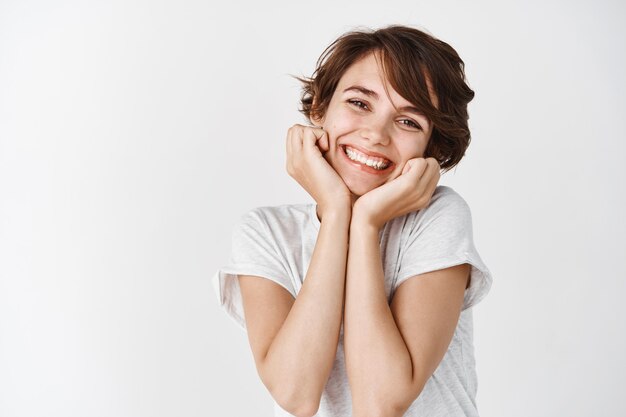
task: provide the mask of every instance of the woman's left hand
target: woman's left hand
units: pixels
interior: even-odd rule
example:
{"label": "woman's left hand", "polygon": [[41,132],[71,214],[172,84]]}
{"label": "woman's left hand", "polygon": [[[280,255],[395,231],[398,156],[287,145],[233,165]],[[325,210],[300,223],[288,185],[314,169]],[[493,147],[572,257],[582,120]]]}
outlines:
{"label": "woman's left hand", "polygon": [[375,227],[380,230],[386,222],[396,217],[424,208],[429,204],[440,177],[440,166],[435,158],[414,158],[407,161],[401,173],[397,178],[374,189],[359,197],[354,204],[352,218]]}

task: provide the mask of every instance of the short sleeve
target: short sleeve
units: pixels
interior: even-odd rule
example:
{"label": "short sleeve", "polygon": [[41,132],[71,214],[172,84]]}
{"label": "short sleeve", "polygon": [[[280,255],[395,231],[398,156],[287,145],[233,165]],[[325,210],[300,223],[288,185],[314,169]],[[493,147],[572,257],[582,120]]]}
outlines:
{"label": "short sleeve", "polygon": [[219,304],[232,319],[244,330],[246,329],[242,298],[238,279],[238,275],[253,275],[272,280],[286,289],[295,297],[296,293],[286,265],[274,236],[270,232],[268,225],[259,209],[255,209],[242,216],[233,229],[231,240],[231,252],[228,264],[217,271],[212,279],[213,285]]}
{"label": "short sleeve", "polygon": [[483,262],[476,249],[473,240],[472,218],[469,206],[461,196],[449,187],[442,187],[437,197],[432,199],[430,205],[413,216],[409,223],[408,236],[404,241],[397,280],[394,289],[407,279],[413,276],[466,263],[471,265],[470,280],[470,286],[465,291],[462,311],[475,305],[484,298],[489,291],[492,283],[491,273]]}

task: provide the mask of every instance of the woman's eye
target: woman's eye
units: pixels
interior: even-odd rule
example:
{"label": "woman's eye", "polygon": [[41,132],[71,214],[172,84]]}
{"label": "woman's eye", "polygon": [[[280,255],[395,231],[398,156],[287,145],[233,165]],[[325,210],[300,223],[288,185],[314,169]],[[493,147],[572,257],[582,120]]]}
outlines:
{"label": "woman's eye", "polygon": [[402,123],[405,124],[407,126],[412,127],[417,129],[422,130],[421,126],[420,126],[411,120],[409,119],[404,119],[400,121],[403,122],[409,122],[407,123]]}
{"label": "woman's eye", "polygon": [[[348,100],[347,100],[350,104],[359,108],[363,110],[367,110],[368,108],[367,104],[360,100],[352,99]],[[402,119],[401,122],[404,125],[421,131],[422,129],[420,125],[409,119]]]}
{"label": "woman's eye", "polygon": [[367,109],[367,105],[363,102],[359,100],[348,100],[349,103],[355,106],[363,109]]}

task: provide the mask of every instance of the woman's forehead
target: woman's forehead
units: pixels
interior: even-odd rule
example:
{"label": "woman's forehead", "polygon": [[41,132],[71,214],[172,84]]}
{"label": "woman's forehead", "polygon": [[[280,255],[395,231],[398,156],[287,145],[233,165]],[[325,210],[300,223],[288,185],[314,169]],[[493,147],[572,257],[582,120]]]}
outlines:
{"label": "woman's forehead", "polygon": [[[370,52],[369,54],[357,60],[345,71],[338,84],[336,92],[342,94],[346,92],[359,92],[364,94],[377,100],[389,94],[393,100],[391,100],[399,106],[409,106],[413,105],[394,89],[385,74],[379,53]],[[436,93],[432,87],[428,74],[425,74],[430,97],[434,106],[438,108],[438,102]]]}
{"label": "woman's forehead", "polygon": [[384,82],[388,82],[385,78],[383,68],[373,53],[369,53],[368,55],[356,61],[350,65],[341,78],[340,83],[351,83],[359,79],[363,81],[367,81],[370,83],[378,83],[382,85]]}

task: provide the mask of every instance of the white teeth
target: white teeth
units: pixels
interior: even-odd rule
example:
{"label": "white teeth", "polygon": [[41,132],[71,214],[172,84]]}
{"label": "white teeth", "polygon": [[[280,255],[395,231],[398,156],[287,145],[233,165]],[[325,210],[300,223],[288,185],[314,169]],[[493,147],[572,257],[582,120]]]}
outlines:
{"label": "white teeth", "polygon": [[350,159],[361,163],[371,167],[375,169],[380,170],[387,168],[389,166],[390,162],[377,161],[367,158],[363,155],[359,153],[353,151],[345,146],[345,151],[347,155]]}

